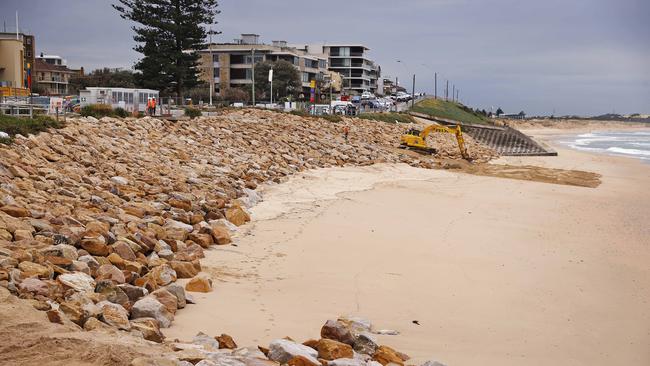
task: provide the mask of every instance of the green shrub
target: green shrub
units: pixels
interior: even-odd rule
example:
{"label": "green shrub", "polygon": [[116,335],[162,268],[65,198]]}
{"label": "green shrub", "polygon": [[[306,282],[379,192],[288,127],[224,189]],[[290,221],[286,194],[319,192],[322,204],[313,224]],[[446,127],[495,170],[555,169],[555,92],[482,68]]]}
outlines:
{"label": "green shrub", "polygon": [[201,110],[197,109],[198,108],[186,107],[184,110],[184,112],[185,116],[189,117],[192,119],[198,117],[200,117],[202,114]]}
{"label": "green shrub", "polygon": [[306,112],[307,111],[301,110],[292,110],[288,113],[295,115],[303,117],[308,117],[311,115]]}
{"label": "green shrub", "polygon": [[343,118],[339,115],[321,115],[323,116],[319,116],[319,117],[331,122],[339,122],[343,121]]}
{"label": "green shrub", "polygon": [[81,108],[80,114],[83,116],[91,116],[97,118],[108,116],[115,116],[115,113],[113,109],[110,105],[102,104],[91,104],[85,106]]}
{"label": "green shrub", "polygon": [[10,138],[0,138],[0,143],[7,144],[11,142],[13,137],[18,134],[25,136],[47,130],[49,128],[60,128],[64,127],[64,123],[43,115],[38,115],[31,119],[24,117],[14,117],[0,114],[0,130],[10,135]]}
{"label": "green shrub", "polygon": [[124,118],[129,117],[131,114],[127,111],[124,109],[120,107],[113,109],[114,114],[119,117]]}

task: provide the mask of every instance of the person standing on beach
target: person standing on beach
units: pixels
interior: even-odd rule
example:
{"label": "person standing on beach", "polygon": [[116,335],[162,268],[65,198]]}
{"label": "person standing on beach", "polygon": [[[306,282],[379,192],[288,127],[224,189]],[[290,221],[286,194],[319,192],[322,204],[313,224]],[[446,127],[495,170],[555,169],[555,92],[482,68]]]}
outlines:
{"label": "person standing on beach", "polygon": [[344,137],[347,144],[348,140],[349,131],[349,127],[348,125],[344,125],[343,128]]}
{"label": "person standing on beach", "polygon": [[157,104],[156,102],[156,98],[154,98],[156,97],[152,98],[152,116],[155,116],[156,112],[156,108]]}

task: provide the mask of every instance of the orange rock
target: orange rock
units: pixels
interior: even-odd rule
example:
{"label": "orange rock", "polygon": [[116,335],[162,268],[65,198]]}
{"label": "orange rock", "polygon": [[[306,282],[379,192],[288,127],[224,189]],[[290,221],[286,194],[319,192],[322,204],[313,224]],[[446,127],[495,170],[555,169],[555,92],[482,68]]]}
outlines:
{"label": "orange rock", "polygon": [[322,366],[320,363],[316,364],[312,361],[306,357],[301,355],[299,355],[292,357],[287,363],[287,365],[292,366]]}
{"label": "orange rock", "polygon": [[318,351],[318,357],[328,360],[333,360],[341,358],[353,358],[353,350],[351,346],[347,344],[333,340],[324,338],[318,341],[316,348]]}
{"label": "orange rock", "polygon": [[198,269],[190,262],[172,261],[168,263],[176,272],[178,278],[191,278],[197,275],[200,271],[200,263]]}
{"label": "orange rock", "polygon": [[231,238],[229,232],[227,228],[221,225],[213,225],[211,226],[212,232],[212,236],[218,245],[223,245],[231,243]]}
{"label": "orange rock", "polygon": [[190,233],[188,238],[192,241],[198,244],[203,248],[207,248],[214,243],[213,238],[210,234],[192,233]]}
{"label": "orange rock", "polygon": [[0,211],[2,211],[13,217],[30,217],[31,215],[30,211],[28,209],[21,207],[9,205],[4,206],[0,207]]}
{"label": "orange rock", "polygon": [[187,283],[185,287],[186,291],[195,292],[201,292],[206,293],[212,291],[212,282],[206,273],[201,273],[194,277]]}
{"label": "orange rock", "polygon": [[378,362],[385,366],[390,363],[392,363],[400,365],[404,365],[404,360],[399,356],[397,351],[387,346],[380,346],[377,350],[373,356],[373,360]]}
{"label": "orange rock", "polygon": [[186,211],[191,211],[191,202],[174,198],[172,198],[168,200],[168,204],[176,208],[182,209]]}
{"label": "orange rock", "polygon": [[234,206],[227,209],[225,215],[227,220],[236,225],[236,226],[240,226],[250,221],[250,216],[239,206]]}
{"label": "orange rock", "polygon": [[221,334],[220,336],[216,336],[215,338],[219,343],[219,348],[222,349],[235,349],[237,348],[237,344],[235,342],[232,337],[226,334]]}
{"label": "orange rock", "polygon": [[106,245],[105,240],[101,235],[97,237],[86,237],[81,240],[80,246],[89,253],[94,256],[100,256],[104,257],[109,255],[109,247]]}
{"label": "orange rock", "polygon": [[177,297],[170,292],[165,289],[158,289],[150,294],[155,297],[159,302],[163,304],[168,311],[172,314],[175,314],[178,308],[178,301]]}

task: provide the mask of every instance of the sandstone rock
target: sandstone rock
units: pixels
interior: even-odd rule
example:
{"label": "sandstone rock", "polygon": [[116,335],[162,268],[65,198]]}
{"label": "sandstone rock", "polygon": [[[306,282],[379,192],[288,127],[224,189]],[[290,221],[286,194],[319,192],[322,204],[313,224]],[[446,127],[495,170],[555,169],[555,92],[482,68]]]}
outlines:
{"label": "sandstone rock", "polygon": [[36,278],[26,278],[18,285],[18,289],[22,292],[26,292],[38,295],[44,296],[48,296],[50,291],[48,285],[44,282]]}
{"label": "sandstone rock", "polygon": [[27,217],[31,216],[30,211],[24,207],[20,207],[16,206],[7,205],[5,206],[0,207],[0,211],[2,211],[11,216],[16,217]]}
{"label": "sandstone rock", "polygon": [[199,332],[198,334],[194,336],[192,340],[192,344],[200,346],[204,349],[214,351],[219,349],[219,343],[213,338],[202,332]]}
{"label": "sandstone rock", "polygon": [[80,272],[73,272],[75,273],[64,274],[57,277],[57,280],[64,285],[76,291],[83,292],[93,292],[96,284],[94,279],[90,276],[84,273]]}
{"label": "sandstone rock", "polygon": [[104,264],[99,267],[96,272],[96,276],[95,276],[97,280],[103,280],[105,279],[110,280],[118,284],[122,284],[125,283],[125,277],[121,270],[120,270],[115,266],[111,264]]}
{"label": "sandstone rock", "polygon": [[128,284],[122,284],[117,286],[119,288],[125,293],[131,303],[134,303],[143,297],[150,293],[145,288]]}
{"label": "sandstone rock", "polygon": [[152,268],[148,275],[151,278],[160,286],[164,286],[176,281],[177,277],[176,273],[168,264],[165,264]]}
{"label": "sandstone rock", "polygon": [[97,256],[108,256],[109,252],[109,248],[105,241],[104,237],[100,236],[96,237],[87,237],[82,239],[80,245],[82,248],[92,255]]}
{"label": "sandstone rock", "polygon": [[167,308],[154,297],[149,295],[134,303],[132,309],[132,319],[143,318],[153,318],[157,320],[162,328],[166,328],[170,326],[173,319],[173,314],[168,311]]}
{"label": "sandstone rock", "polygon": [[186,298],[186,294],[184,288],[180,285],[176,283],[172,283],[164,288],[171,293],[176,297],[177,303],[177,309],[181,309],[185,307],[187,303]]}
{"label": "sandstone rock", "polygon": [[322,366],[320,362],[314,363],[313,359],[302,355],[299,355],[292,357],[287,363],[288,366]]}
{"label": "sandstone rock", "polygon": [[378,362],[385,366],[390,363],[401,365],[404,365],[404,360],[398,356],[397,352],[393,349],[387,346],[382,345],[378,348],[376,352],[373,356],[373,360]]}
{"label": "sandstone rock", "polygon": [[303,356],[310,362],[315,365],[320,365],[319,361],[317,360],[318,352],[312,348],[284,339],[278,339],[271,342],[269,346],[268,359],[282,363],[287,363],[288,361],[296,356]]}
{"label": "sandstone rock", "polygon": [[95,318],[88,318],[85,322],[83,326],[84,330],[89,331],[98,330],[109,331],[113,330],[113,328],[107,324],[102,322]]}
{"label": "sandstone rock", "polygon": [[129,261],[134,261],[136,260],[136,256],[133,250],[132,249],[126,242],[122,241],[117,241],[111,246],[114,253],[118,255],[122,258]]}
{"label": "sandstone rock", "polygon": [[129,307],[130,299],[124,291],[117,285],[113,281],[107,280],[98,280],[96,285],[95,292],[104,295],[106,298],[106,300],[112,303],[118,304],[124,307]]}
{"label": "sandstone rock", "polygon": [[63,316],[61,312],[57,309],[51,309],[53,310],[48,310],[46,313],[47,316],[49,321],[53,323],[64,324],[63,320]]}
{"label": "sandstone rock", "polygon": [[194,277],[186,284],[185,289],[186,291],[195,292],[201,292],[206,293],[212,291],[212,281],[207,274],[201,273]]}
{"label": "sandstone rock", "polygon": [[129,183],[129,182],[126,178],[119,176],[114,176],[110,178],[110,180],[111,182],[118,185],[128,185]]}
{"label": "sandstone rock", "polygon": [[91,271],[87,263],[79,261],[73,260],[75,261],[72,261],[69,267],[69,270],[73,272],[81,272],[90,275]]}
{"label": "sandstone rock", "polygon": [[228,229],[226,227],[216,224],[218,225],[213,225],[211,226],[212,232],[212,238],[213,236],[215,242],[219,245],[224,245],[228,244],[232,242]]}
{"label": "sandstone rock", "polygon": [[144,339],[155,342],[159,343],[163,342],[165,338],[160,329],[159,323],[156,319],[152,318],[137,318],[139,319],[134,319],[130,322],[132,329],[135,329],[139,331],[143,334]]}
{"label": "sandstone rock", "polygon": [[191,233],[188,237],[188,239],[193,241],[198,244],[202,247],[205,248],[209,248],[209,246],[213,244],[213,237],[209,234]]}
{"label": "sandstone rock", "polygon": [[89,255],[83,255],[78,258],[79,262],[80,261],[87,264],[91,271],[96,271],[99,267],[100,265],[98,261],[93,257]]}
{"label": "sandstone rock", "polygon": [[370,333],[364,332],[358,335],[355,340],[353,348],[357,352],[364,354],[371,355],[371,356],[375,354],[379,346],[371,335]]}
{"label": "sandstone rock", "polygon": [[250,217],[242,208],[238,206],[234,206],[226,210],[226,219],[237,226],[240,226],[250,221]]}
{"label": "sandstone rock", "polygon": [[51,268],[31,262],[22,262],[18,264],[18,268],[22,271],[23,277],[27,278],[27,277],[50,278],[54,274]]}
{"label": "sandstone rock", "polygon": [[172,293],[165,289],[159,289],[152,292],[151,296],[155,297],[159,302],[163,304],[170,313],[175,314],[178,308],[177,300],[176,296],[172,294]]}
{"label": "sandstone rock", "polygon": [[219,347],[217,348],[224,349],[235,349],[237,348],[237,344],[235,342],[232,337],[226,334],[221,334],[220,336],[216,336],[215,338],[218,342],[219,343]]}
{"label": "sandstone rock", "polygon": [[343,322],[332,320],[328,320],[321,329],[321,338],[332,339],[350,345],[354,345],[354,338],[352,334],[348,328]]}
{"label": "sandstone rock", "polygon": [[351,346],[347,344],[333,340],[324,338],[317,342],[318,357],[328,360],[332,360],[342,358],[353,358],[353,350]]}
{"label": "sandstone rock", "polygon": [[200,271],[200,269],[196,269],[194,265],[190,262],[172,261],[168,263],[176,273],[178,278],[191,278],[197,275]]}
{"label": "sandstone rock", "polygon": [[131,326],[129,322],[129,315],[126,309],[125,309],[120,305],[106,301],[98,304],[101,309],[101,320],[106,323],[112,326],[122,330],[130,330]]}
{"label": "sandstone rock", "polygon": [[84,311],[81,303],[74,301],[65,301],[60,304],[59,309],[69,320],[78,325],[83,327],[84,324],[88,318],[88,315]]}
{"label": "sandstone rock", "polygon": [[12,233],[7,230],[3,228],[0,228],[0,241],[4,241],[2,240],[9,242],[13,240],[13,236]]}
{"label": "sandstone rock", "polygon": [[27,230],[16,230],[14,233],[14,240],[16,241],[29,240],[33,240],[34,238],[31,231]]}

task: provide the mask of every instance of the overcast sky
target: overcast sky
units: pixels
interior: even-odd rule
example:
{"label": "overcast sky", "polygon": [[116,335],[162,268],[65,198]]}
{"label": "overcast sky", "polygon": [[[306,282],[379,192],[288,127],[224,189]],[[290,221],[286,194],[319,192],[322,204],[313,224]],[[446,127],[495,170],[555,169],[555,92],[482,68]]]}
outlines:
{"label": "overcast sky", "polygon": [[[381,65],[384,76],[399,77],[400,83],[410,90],[412,74],[418,75],[416,89],[432,93],[434,72],[438,72],[438,94],[448,79],[459,88],[461,100],[471,106],[485,108],[501,106],[507,112],[525,111],[529,114],[575,114],[592,115],[612,112],[623,113],[650,113],[650,0],[332,0],[316,2],[301,0],[221,0],[217,28],[223,32],[215,41],[230,41],[242,33],[258,33],[264,41],[286,40],[290,43],[359,42],[371,48],[371,57]],[[19,26],[36,35],[37,52],[61,55],[74,67],[84,66],[88,70],[104,66],[130,68],[140,55],[131,50],[134,44],[129,26],[111,7],[112,0],[0,0],[0,16],[10,30],[14,29],[15,11],[19,12]]]}

